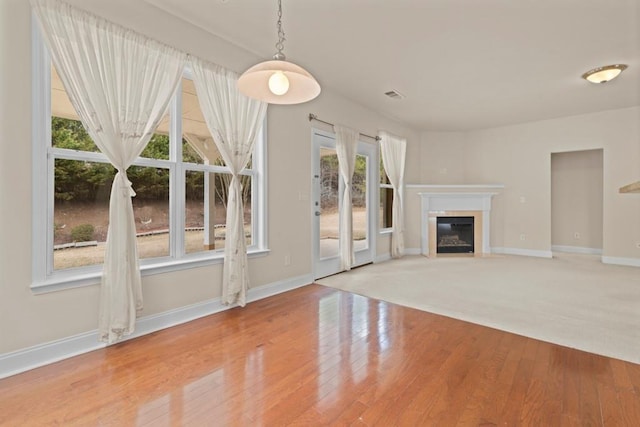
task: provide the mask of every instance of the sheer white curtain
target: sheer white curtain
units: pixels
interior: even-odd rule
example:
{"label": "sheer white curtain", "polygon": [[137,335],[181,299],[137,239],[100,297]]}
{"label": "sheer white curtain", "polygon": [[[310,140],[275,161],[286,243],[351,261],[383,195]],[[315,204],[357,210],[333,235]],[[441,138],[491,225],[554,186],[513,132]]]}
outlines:
{"label": "sheer white curtain", "polygon": [[336,148],[340,173],[345,185],[340,213],[339,239],[340,243],[340,258],[342,270],[350,270],[355,261],[353,242],[352,192],[352,180],[354,172],[359,133],[352,129],[339,125],[335,125],[334,130],[336,134]]}
{"label": "sheer white curtain", "polygon": [[404,190],[404,175],[406,152],[406,139],[382,131],[378,133],[381,138],[381,151],[384,168],[386,172],[393,189],[392,221],[391,252],[392,257],[397,258],[402,257],[404,253],[404,208],[403,204]]}
{"label": "sheer white curtain", "polygon": [[236,303],[243,307],[246,303],[246,294],[249,282],[244,225],[244,209],[239,174],[248,162],[266,113],[267,104],[242,95],[237,88],[237,74],[193,57],[191,62],[198,99],[209,129],[226,165],[230,169],[232,176],[228,193],[226,222],[225,253],[223,275],[222,302],[228,305]]}
{"label": "sheer white curtain", "polygon": [[135,194],[125,171],[146,146],[159,122],[164,115],[181,76],[186,55],[61,2],[53,0],[33,0],[32,5],[51,53],[52,59],[72,103],[88,133],[117,170],[111,189],[108,232],[101,292],[99,322],[100,340],[111,343],[134,331],[136,310],[143,308],[141,282],[136,243],[136,232],[131,199]]}

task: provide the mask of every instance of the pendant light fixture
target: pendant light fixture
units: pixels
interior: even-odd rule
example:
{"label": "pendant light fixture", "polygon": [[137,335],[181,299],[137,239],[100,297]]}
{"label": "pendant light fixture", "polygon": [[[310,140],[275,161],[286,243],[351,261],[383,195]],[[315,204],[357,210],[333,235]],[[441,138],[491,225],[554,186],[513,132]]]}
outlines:
{"label": "pendant light fixture", "polygon": [[237,82],[240,92],[249,97],[273,104],[296,104],[306,102],[318,96],[321,90],[320,86],[311,74],[299,66],[287,61],[283,52],[285,36],[282,26],[282,7],[281,0],[278,0],[278,19],[277,23],[278,33],[278,41],[275,46],[277,50],[272,59],[255,65],[243,73]]}

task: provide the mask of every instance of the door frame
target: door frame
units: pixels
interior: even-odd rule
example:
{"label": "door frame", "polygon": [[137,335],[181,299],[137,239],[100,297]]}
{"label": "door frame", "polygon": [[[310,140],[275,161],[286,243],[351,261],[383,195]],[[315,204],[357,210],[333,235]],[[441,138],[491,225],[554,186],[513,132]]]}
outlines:
{"label": "door frame", "polygon": [[[319,210],[320,196],[320,148],[336,149],[335,134],[317,129],[312,128],[311,137],[312,152],[311,157],[311,195],[310,199],[312,234],[312,272],[314,280],[341,272],[339,255],[320,259],[320,217],[316,214]],[[378,187],[379,151],[376,145],[365,142],[359,139],[358,143],[357,154],[368,157],[366,174],[367,178],[366,202],[367,210],[367,235],[368,245],[366,249],[355,252],[355,267],[374,262],[376,253],[377,235],[377,225]],[[344,186],[343,178],[339,177],[339,210],[341,209]]]}

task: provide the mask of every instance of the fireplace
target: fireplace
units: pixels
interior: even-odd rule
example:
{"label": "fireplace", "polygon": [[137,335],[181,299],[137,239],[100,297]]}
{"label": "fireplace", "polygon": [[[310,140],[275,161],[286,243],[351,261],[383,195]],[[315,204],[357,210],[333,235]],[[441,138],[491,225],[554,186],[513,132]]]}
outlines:
{"label": "fireplace", "polygon": [[[437,249],[438,218],[447,218],[473,217],[473,232],[472,248],[460,253],[471,253],[475,256],[483,256],[491,253],[490,244],[490,224],[491,198],[498,193],[478,191],[472,186],[468,187],[469,192],[462,192],[462,188],[468,188],[463,186],[441,186],[442,191],[451,187],[460,187],[460,191],[450,192],[420,192],[421,202],[421,251],[422,255],[436,257],[442,252]],[[459,233],[458,239],[465,240]],[[429,188],[441,188],[436,185]]]}
{"label": "fireplace", "polygon": [[436,240],[436,253],[474,253],[474,216],[448,216],[446,217],[437,217]]}

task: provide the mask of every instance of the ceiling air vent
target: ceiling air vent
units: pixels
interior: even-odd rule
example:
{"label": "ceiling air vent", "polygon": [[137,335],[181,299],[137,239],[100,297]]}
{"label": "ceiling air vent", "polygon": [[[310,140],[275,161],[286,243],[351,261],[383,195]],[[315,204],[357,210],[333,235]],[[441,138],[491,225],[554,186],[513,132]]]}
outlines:
{"label": "ceiling air vent", "polygon": [[404,99],[405,97],[404,95],[399,92],[395,90],[390,90],[392,91],[385,92],[385,95],[393,99]]}

